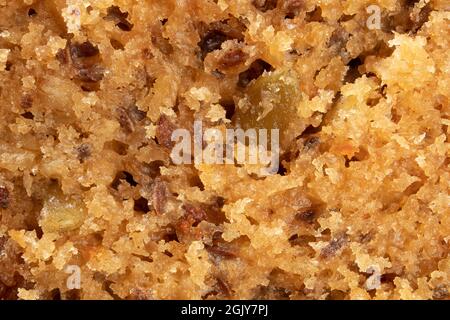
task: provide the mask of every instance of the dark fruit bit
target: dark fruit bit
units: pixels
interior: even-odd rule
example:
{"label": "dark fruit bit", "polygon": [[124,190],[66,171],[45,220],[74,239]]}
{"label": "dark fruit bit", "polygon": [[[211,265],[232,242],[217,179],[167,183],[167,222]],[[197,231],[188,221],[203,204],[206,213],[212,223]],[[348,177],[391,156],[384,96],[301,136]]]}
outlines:
{"label": "dark fruit bit", "polygon": [[152,193],[151,201],[154,208],[157,214],[161,214],[164,213],[167,201],[168,194],[168,190],[165,182],[158,178],[156,178],[152,186],[152,190],[151,195]]}
{"label": "dark fruit bit", "polygon": [[117,118],[121,127],[126,131],[126,132],[131,133],[135,131],[135,124],[145,119],[146,117],[146,113],[138,109],[137,106],[133,106],[129,108],[119,107],[117,110],[117,114],[118,114]]}
{"label": "dark fruit bit", "polygon": [[252,3],[257,9],[263,12],[264,12],[275,9],[277,6],[277,0],[253,0]]}
{"label": "dark fruit bit", "polygon": [[186,204],[182,207],[185,212],[186,212],[185,217],[188,218],[193,221],[193,225],[195,226],[199,223],[207,218],[207,216],[206,212],[202,208],[198,206],[194,206],[190,204]]}
{"label": "dark fruit bit", "polygon": [[225,55],[220,59],[218,64],[221,69],[228,69],[239,65],[243,63],[247,57],[246,53],[239,49],[235,50],[233,50],[229,52],[225,53]]}
{"label": "dark fruit bit", "polygon": [[176,128],[174,124],[169,120],[169,118],[163,115],[164,116],[161,116],[157,124],[156,132],[156,136],[158,143],[164,147],[168,148],[172,148],[173,147],[172,134],[173,132]]}
{"label": "dark fruit bit", "polygon": [[91,82],[93,83],[98,82],[102,80],[104,76],[104,68],[97,65],[91,66],[93,67],[79,69],[78,74],[78,78],[82,81],[87,82]]}
{"label": "dark fruit bit", "polygon": [[448,289],[446,285],[442,284],[440,285],[438,285],[433,291],[433,299],[439,300],[444,299],[445,299],[450,296],[449,295]]}
{"label": "dark fruit bit", "polygon": [[128,16],[128,12],[122,12],[118,6],[112,6],[107,9],[107,15],[104,20],[111,20],[115,22],[117,27],[124,31],[131,31],[134,25],[127,20]]}
{"label": "dark fruit bit", "polygon": [[312,223],[315,219],[316,215],[314,211],[312,210],[308,210],[301,212],[297,213],[295,217],[297,220],[309,223]]}
{"label": "dark fruit bit", "polygon": [[206,249],[212,256],[217,257],[223,259],[232,259],[236,258],[236,254],[227,248],[218,246],[219,245],[215,245],[211,246],[207,246]]}
{"label": "dark fruit bit", "polygon": [[306,150],[310,150],[313,149],[320,144],[320,138],[315,136],[310,136],[312,137],[307,138],[305,142],[304,141],[304,146]]}
{"label": "dark fruit bit", "polygon": [[298,15],[300,11],[304,8],[305,5],[304,0],[285,0],[283,4],[283,9],[284,9],[286,13],[286,17],[291,18],[291,19]]}
{"label": "dark fruit bit", "polygon": [[91,148],[89,144],[86,144],[84,143],[82,144],[76,148],[77,156],[79,160],[83,163],[85,160],[91,156]]}
{"label": "dark fruit bit", "polygon": [[322,249],[321,253],[321,257],[325,258],[329,258],[333,256],[342,248],[347,244],[347,236],[348,235],[344,234],[336,237],[324,248]]}
{"label": "dark fruit bit", "polygon": [[59,49],[56,54],[55,57],[60,63],[60,64],[64,65],[68,63],[69,62],[69,58],[66,49]]}
{"label": "dark fruit bit", "polygon": [[90,42],[88,41],[80,44],[76,43],[70,45],[70,52],[72,59],[83,58],[93,57],[99,54],[99,49]]}
{"label": "dark fruit bit", "polygon": [[206,34],[200,42],[199,45],[202,52],[202,56],[203,58],[207,55],[205,54],[212,52],[221,48],[222,43],[229,39],[228,38],[222,31],[216,30],[212,30],[206,33]]}
{"label": "dark fruit bit", "polygon": [[7,188],[3,186],[0,186],[0,208],[5,209],[7,209],[9,206],[9,198],[10,194]]}
{"label": "dark fruit bit", "polygon": [[24,94],[21,98],[20,104],[23,109],[30,109],[32,107],[33,103],[33,97],[29,94]]}

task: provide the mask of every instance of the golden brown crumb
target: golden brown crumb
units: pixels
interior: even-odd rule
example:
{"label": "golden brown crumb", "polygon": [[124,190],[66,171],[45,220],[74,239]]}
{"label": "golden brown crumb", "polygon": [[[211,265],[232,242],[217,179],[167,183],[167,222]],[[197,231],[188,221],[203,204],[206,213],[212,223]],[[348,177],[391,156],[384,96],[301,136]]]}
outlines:
{"label": "golden brown crumb", "polygon": [[[146,1],[80,0],[18,1],[0,1],[0,286],[0,299],[449,299],[450,273],[450,171],[449,167],[450,85],[450,8],[447,0],[396,1],[392,0],[315,1],[311,0],[164,0]],[[198,153],[187,154],[185,164],[175,164],[172,152],[177,144],[172,135],[181,132],[193,138],[197,122],[219,134],[229,129],[279,129],[280,165],[275,175],[261,175],[261,166],[233,158],[226,165],[198,161]]]}

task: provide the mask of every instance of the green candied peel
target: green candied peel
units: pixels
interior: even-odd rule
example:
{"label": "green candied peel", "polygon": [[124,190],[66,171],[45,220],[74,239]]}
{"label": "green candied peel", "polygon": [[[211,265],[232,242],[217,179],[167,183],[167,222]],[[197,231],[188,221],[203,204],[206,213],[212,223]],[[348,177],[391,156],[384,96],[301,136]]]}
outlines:
{"label": "green candied peel", "polygon": [[45,203],[41,212],[41,216],[39,222],[44,232],[65,232],[77,229],[82,225],[86,217],[84,202],[79,200],[67,197],[60,197],[51,195]]}
{"label": "green candied peel", "polygon": [[278,70],[271,72],[267,72],[255,80],[251,82],[247,88],[244,98],[240,100],[233,119],[235,123],[245,129],[253,128],[278,129],[285,129],[298,118],[297,111],[297,106],[301,98],[298,76],[294,70]]}

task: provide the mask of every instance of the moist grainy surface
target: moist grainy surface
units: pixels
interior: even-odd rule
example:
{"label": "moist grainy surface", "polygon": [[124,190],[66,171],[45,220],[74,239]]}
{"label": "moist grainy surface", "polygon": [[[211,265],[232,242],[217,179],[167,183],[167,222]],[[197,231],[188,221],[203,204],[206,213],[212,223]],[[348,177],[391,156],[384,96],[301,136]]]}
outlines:
{"label": "moist grainy surface", "polygon": [[[449,137],[450,115],[450,5],[448,0],[395,1],[391,0],[314,1],[310,0],[63,0],[0,0],[0,299],[449,299],[450,281]],[[282,167],[277,175],[262,178],[256,165],[174,165],[170,157],[172,132],[180,127],[192,131],[194,120],[202,120],[204,127],[223,130],[234,127],[280,129]],[[81,289],[68,289],[67,266],[81,268]],[[368,30],[369,5],[380,7],[381,29]]]}

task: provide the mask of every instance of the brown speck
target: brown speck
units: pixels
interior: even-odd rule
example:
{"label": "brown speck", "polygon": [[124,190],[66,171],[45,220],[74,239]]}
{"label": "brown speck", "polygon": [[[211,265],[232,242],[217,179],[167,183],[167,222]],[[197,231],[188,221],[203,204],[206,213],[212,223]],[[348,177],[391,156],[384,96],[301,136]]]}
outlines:
{"label": "brown speck", "polygon": [[416,34],[418,30],[420,30],[425,23],[429,20],[429,17],[432,11],[432,8],[429,3],[423,8],[417,13],[419,14],[411,14],[411,18],[413,26],[412,25],[412,30],[411,30],[413,34]]}
{"label": "brown speck", "polygon": [[70,54],[72,58],[72,59],[93,57],[99,54],[99,49],[90,42],[88,41],[80,44],[76,43],[74,44],[70,44]]}
{"label": "brown speck", "polygon": [[132,121],[136,122],[136,123],[141,121],[145,119],[147,115],[147,113],[143,111],[139,110],[137,106],[133,105],[132,107],[128,109],[128,112]]}
{"label": "brown speck", "polygon": [[307,211],[303,211],[296,214],[295,218],[300,221],[307,222],[305,223],[310,223],[314,222],[316,215],[314,211],[315,210],[305,210]]}
{"label": "brown speck", "polygon": [[307,138],[304,143],[304,146],[306,150],[311,150],[317,147],[321,142],[319,137],[313,136],[308,138]]}
{"label": "brown speck", "polygon": [[224,297],[228,298],[231,296],[231,292],[230,287],[227,283],[226,281],[219,277],[217,279],[216,277],[216,282],[211,291],[210,291],[202,297],[202,299],[207,300],[211,297],[215,297],[216,300],[217,298],[218,297]]}
{"label": "brown speck", "polygon": [[439,300],[448,298],[449,296],[449,294],[447,286],[444,284],[440,284],[442,285],[438,285],[433,291],[433,299]]}
{"label": "brown speck", "polygon": [[144,48],[142,51],[142,57],[146,60],[154,58],[154,56],[150,49],[148,48]]}
{"label": "brown speck", "polygon": [[28,15],[29,17],[33,17],[37,15],[37,13],[35,9],[34,8],[30,8],[28,11]]}
{"label": "brown speck", "polygon": [[81,290],[77,289],[71,289],[73,290],[68,290],[65,294],[65,299],[68,300],[81,300]]}
{"label": "brown speck", "polygon": [[222,56],[218,63],[219,67],[222,69],[227,69],[238,66],[239,65],[243,63],[247,57],[247,54],[240,49],[236,49],[238,50],[233,50],[226,53]]}
{"label": "brown speck", "polygon": [[194,239],[200,239],[202,235],[200,229],[193,229],[193,227],[196,227],[201,221],[206,220],[207,216],[206,212],[199,206],[195,206],[190,204],[184,204],[182,208],[186,212],[182,217],[178,219],[176,226],[176,232],[179,238],[183,242],[187,242]]}
{"label": "brown speck", "polygon": [[172,45],[170,44],[169,40],[163,37],[162,34],[154,34],[156,35],[152,35],[151,40],[152,40],[152,44],[164,54],[168,55],[172,54],[174,50]]}
{"label": "brown speck", "polygon": [[154,300],[154,298],[152,294],[151,289],[145,289],[135,288],[130,290],[130,294],[127,298],[127,300]]}
{"label": "brown speck", "polygon": [[332,240],[330,242],[326,247],[322,249],[321,254],[320,254],[322,258],[329,258],[333,256],[341,249],[347,244],[348,239],[346,234],[343,234],[336,237]]}
{"label": "brown speck", "polygon": [[231,291],[230,287],[227,282],[220,278],[217,278],[217,281],[216,286],[218,290],[218,292],[223,294],[224,295],[228,297],[230,297],[231,293]]}
{"label": "brown speck", "polygon": [[91,156],[91,146],[88,144],[82,143],[84,144],[82,144],[76,148],[77,156],[81,163],[82,163],[88,158]]}
{"label": "brown speck", "polygon": [[172,134],[173,132],[176,128],[174,124],[170,121],[168,117],[162,115],[159,120],[157,124],[156,133],[156,137],[159,144],[167,148],[172,148],[174,144],[171,138],[172,138]]}
{"label": "brown speck", "polygon": [[128,18],[128,12],[122,12],[118,6],[112,6],[107,9],[107,16],[104,18],[107,20],[120,20],[120,21]]}
{"label": "brown speck", "polygon": [[56,54],[55,57],[60,63],[60,64],[64,65],[69,63],[69,58],[66,49],[59,49]]}
{"label": "brown speck", "polygon": [[4,251],[7,240],[7,238],[3,236],[1,236],[0,239],[0,256],[3,251]]}
{"label": "brown speck", "polygon": [[371,241],[373,237],[373,236],[372,232],[368,232],[364,234],[361,234],[359,238],[360,243],[367,243]]}
{"label": "brown speck", "polygon": [[117,27],[124,31],[131,31],[134,25],[127,20],[128,16],[128,12],[122,12],[118,6],[112,6],[107,9],[107,16],[103,19],[113,21],[115,22]]}
{"label": "brown speck", "polygon": [[286,13],[286,17],[291,19],[298,15],[300,11],[304,8],[305,2],[304,0],[285,0],[283,4],[283,9],[284,9]]}
{"label": "brown speck", "polygon": [[328,46],[333,49],[333,51],[340,55],[342,57],[347,59],[347,55],[346,46],[350,36],[348,32],[343,28],[337,28],[332,34],[328,43]]}
{"label": "brown speck", "polygon": [[146,213],[150,212],[150,208],[148,202],[148,200],[142,197],[134,201],[134,211],[140,212],[142,213]]}
{"label": "brown speck", "polygon": [[236,258],[236,254],[231,250],[228,248],[222,246],[216,245],[212,245],[214,246],[207,246],[206,249],[210,255],[211,254],[214,258],[227,259],[232,259]]}
{"label": "brown speck", "polygon": [[267,12],[267,11],[275,9],[277,6],[277,0],[253,0],[252,3],[257,9],[263,12]]}
{"label": "brown speck", "polygon": [[192,218],[193,224],[193,226],[195,226],[199,223],[207,218],[207,215],[205,211],[200,206],[196,206],[189,204],[184,204],[182,208],[186,212],[185,217],[187,217]]}
{"label": "brown speck", "polygon": [[3,186],[0,186],[0,208],[5,209],[6,209],[9,207],[10,199],[10,194],[7,188]]}
{"label": "brown speck", "polygon": [[146,117],[146,113],[138,109],[137,106],[133,106],[129,108],[127,108],[121,107],[117,108],[117,114],[118,114],[117,118],[121,127],[128,133],[131,133],[135,131],[135,124],[145,119]]}
{"label": "brown speck", "polygon": [[154,208],[157,214],[161,214],[164,213],[167,202],[168,193],[168,189],[165,182],[160,179],[161,178],[156,178],[152,186],[152,190],[151,195],[152,193],[151,201]]}
{"label": "brown speck", "polygon": [[21,98],[20,104],[23,109],[30,109],[32,107],[33,103],[33,98],[30,94],[26,93]]}
{"label": "brown speck", "polygon": [[116,50],[124,50],[124,46],[120,41],[115,39],[111,39],[110,42],[111,46]]}
{"label": "brown speck", "polygon": [[98,65],[94,65],[86,68],[82,68],[78,70],[78,76],[77,74],[78,79],[84,82],[89,82],[93,83],[98,82],[102,80],[104,76],[104,68]]}
{"label": "brown speck", "polygon": [[29,120],[33,120],[34,118],[34,116],[32,112],[26,112],[20,115],[22,116],[22,117]]}
{"label": "brown speck", "polygon": [[234,18],[230,18],[225,20],[219,21],[215,21],[207,25],[200,25],[200,33],[201,41],[197,44],[200,48],[201,57],[202,61],[208,53],[212,52],[221,48],[223,42],[235,39],[239,41],[243,41],[246,28],[245,24],[239,19]]}
{"label": "brown speck", "polygon": [[207,54],[221,48],[222,43],[229,39],[227,35],[223,32],[219,30],[209,30],[211,31],[207,32],[200,42],[198,44],[201,50],[202,55],[202,59],[204,59]]}

